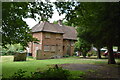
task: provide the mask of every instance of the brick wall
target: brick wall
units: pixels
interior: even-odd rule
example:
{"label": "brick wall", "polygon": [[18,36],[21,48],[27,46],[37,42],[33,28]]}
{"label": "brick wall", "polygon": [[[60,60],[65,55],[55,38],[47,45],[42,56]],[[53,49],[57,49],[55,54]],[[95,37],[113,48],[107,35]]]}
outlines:
{"label": "brick wall", "polygon": [[[33,33],[33,37],[38,39],[39,40],[41,41],[38,41],[38,43],[31,42],[29,45],[29,47],[33,57],[37,57],[37,59],[42,59],[51,58],[57,56],[57,57],[61,57],[68,54],[71,56],[72,56],[74,52],[74,48],[75,47],[71,46],[71,40],[63,40],[63,34],[54,33],[44,32],[40,32],[36,33]],[[49,51],[45,51],[45,46],[49,46],[50,48],[50,50]],[[52,51],[52,46],[55,46],[55,51]]]}
{"label": "brick wall", "polygon": [[34,33],[32,34],[34,38],[36,38],[41,41],[36,42],[38,43],[31,42],[29,46],[30,50],[30,52],[31,52],[33,57],[36,57],[36,51],[42,48],[42,32],[37,32],[39,33]]}
{"label": "brick wall", "polygon": [[[63,47],[64,45],[63,50],[64,50],[63,53],[64,57],[65,55],[69,55],[72,56],[74,52],[74,45],[75,41],[65,39],[64,41],[63,39]],[[73,42],[73,43],[72,44],[72,42]]]}
{"label": "brick wall", "polygon": [[[61,34],[52,33],[44,32],[42,38],[42,47],[43,45],[42,50],[43,55],[44,53],[44,58],[50,58],[56,56],[62,56],[63,54],[63,35]],[[43,51],[45,50],[44,47],[45,46],[47,45],[50,46],[50,51]],[[55,51],[51,51],[51,46],[55,46]],[[46,38],[47,33],[48,34],[50,35],[50,38]]]}

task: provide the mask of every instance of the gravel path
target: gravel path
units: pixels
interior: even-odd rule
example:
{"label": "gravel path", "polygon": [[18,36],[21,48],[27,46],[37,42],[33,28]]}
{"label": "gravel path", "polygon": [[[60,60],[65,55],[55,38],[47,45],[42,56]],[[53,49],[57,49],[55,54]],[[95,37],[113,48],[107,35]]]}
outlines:
{"label": "gravel path", "polygon": [[74,70],[78,70],[86,72],[86,75],[82,76],[86,78],[86,80],[120,80],[120,65],[115,65],[101,64],[60,64],[62,65],[58,65],[61,66],[65,69]]}

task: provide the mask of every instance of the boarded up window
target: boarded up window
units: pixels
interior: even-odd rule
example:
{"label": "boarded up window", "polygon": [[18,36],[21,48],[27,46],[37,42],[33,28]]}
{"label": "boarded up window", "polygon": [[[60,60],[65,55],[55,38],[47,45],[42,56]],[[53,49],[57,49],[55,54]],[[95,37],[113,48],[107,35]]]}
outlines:
{"label": "boarded up window", "polygon": [[61,46],[59,44],[57,47],[57,51],[61,52],[62,50]]}
{"label": "boarded up window", "polygon": [[74,41],[71,41],[71,46],[74,46]]}
{"label": "boarded up window", "polygon": [[50,46],[46,45],[44,45],[44,51],[50,51]]}
{"label": "boarded up window", "polygon": [[59,40],[61,39],[61,35],[60,34],[56,34],[56,39]]}
{"label": "boarded up window", "polygon": [[46,33],[45,36],[45,38],[50,38],[50,33]]}
{"label": "boarded up window", "polygon": [[54,45],[51,46],[51,51],[54,52],[56,51],[56,46]]}

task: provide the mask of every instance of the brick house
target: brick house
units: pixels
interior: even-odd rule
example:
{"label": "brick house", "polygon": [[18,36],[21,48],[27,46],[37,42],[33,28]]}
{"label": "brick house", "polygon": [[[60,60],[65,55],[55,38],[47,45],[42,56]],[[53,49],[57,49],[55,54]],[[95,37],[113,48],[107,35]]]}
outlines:
{"label": "brick house", "polygon": [[60,20],[59,19],[58,24],[55,24],[43,21],[40,22],[32,28],[32,33],[33,37],[34,37],[41,41],[36,42],[38,43],[33,42],[29,43],[29,50],[33,57],[36,57],[36,59],[42,59],[51,58],[62,57],[66,55],[68,55],[72,56],[74,52],[74,44],[77,39],[77,34],[75,28],[73,27],[66,26],[62,25],[62,21]]}

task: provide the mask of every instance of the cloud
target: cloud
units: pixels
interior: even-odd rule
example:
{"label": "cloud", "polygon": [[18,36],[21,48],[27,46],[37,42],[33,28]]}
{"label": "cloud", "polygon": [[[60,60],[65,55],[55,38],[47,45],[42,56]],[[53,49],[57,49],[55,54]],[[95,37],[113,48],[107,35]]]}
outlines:
{"label": "cloud", "polygon": [[64,14],[60,16],[59,15],[57,11],[58,10],[54,10],[54,13],[51,19],[49,19],[50,22],[57,21],[61,19],[65,18],[65,14]]}
{"label": "cloud", "polygon": [[[64,17],[65,19],[65,14],[64,14],[60,16],[59,15],[56,9],[52,12],[54,13],[51,19],[48,20],[52,23],[55,21],[57,21],[61,19],[61,21]],[[27,23],[30,28],[31,28],[36,25],[39,21],[38,20],[36,21],[32,18],[24,18],[23,20]]]}

